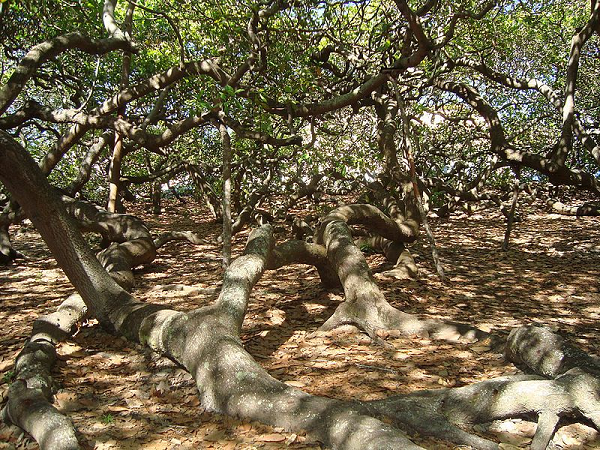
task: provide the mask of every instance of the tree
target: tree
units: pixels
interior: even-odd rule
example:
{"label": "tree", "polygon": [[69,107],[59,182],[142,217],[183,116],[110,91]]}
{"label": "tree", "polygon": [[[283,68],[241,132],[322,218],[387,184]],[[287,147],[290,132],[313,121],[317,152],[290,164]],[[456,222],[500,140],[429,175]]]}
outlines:
{"label": "tree", "polygon": [[[250,292],[265,270],[292,263],[316,265],[324,285],[342,284],[345,299],[322,327],[326,331],[345,323],[355,324],[376,341],[387,330],[451,339],[503,341],[467,324],[422,319],[392,307],[378,288],[349,226],[362,223],[395,260],[413,267],[403,247],[416,239],[423,214],[419,183],[460,198],[481,200],[477,189],[507,165],[558,184],[574,185],[597,193],[597,148],[592,117],[575,109],[580,52],[597,37],[599,7],[595,4],[587,17],[560,2],[506,4],[465,2],[335,2],[181,3],[176,6],[155,2],[125,6],[106,0],[102,24],[92,21],[82,30],[73,29],[78,13],[72,11],[58,22],[64,34],[44,36],[29,21],[43,10],[53,21],[52,7],[5,2],[1,10],[5,33],[16,33],[4,43],[7,61],[0,88],[0,129],[0,144],[0,179],[11,196],[0,221],[0,250],[7,260],[16,257],[8,239],[8,225],[29,216],[81,297],[71,300],[50,319],[38,321],[30,344],[19,359],[23,372],[13,386],[4,416],[30,432],[43,448],[78,448],[71,423],[48,404],[49,371],[54,344],[87,309],[102,325],[173,359],[193,375],[204,407],[286,428],[308,430],[325,445],[337,448],[419,448],[404,434],[404,429],[479,448],[498,448],[495,443],[461,430],[457,424],[537,413],[538,429],[531,448],[545,448],[561,415],[574,414],[599,426],[597,398],[585,394],[598,388],[597,363],[543,328],[516,329],[508,340],[508,356],[538,374],[488,381],[458,389],[408,394],[374,402],[347,402],[312,396],[273,378],[242,348],[239,335]],[[152,261],[161,245],[170,239],[199,239],[192,233],[173,233],[155,239],[136,217],[108,213],[90,204],[58,193],[56,186],[73,195],[88,181],[104,147],[117,140],[129,158],[124,171],[112,170],[113,186],[168,180],[187,171],[216,213],[225,221],[224,242],[257,212],[263,220],[285,215],[294,203],[318,190],[363,187],[386,212],[370,204],[345,205],[326,213],[317,226],[313,243],[294,239],[276,245],[271,224],[263,224],[252,232],[243,255],[230,262],[216,303],[187,313],[138,302],[129,291],[134,281],[131,268]],[[541,46],[556,17],[564,17],[581,28],[559,30],[573,37],[563,76],[551,81],[548,59],[560,60],[550,51],[537,58],[534,77],[522,68],[526,62],[505,30],[523,25],[537,38],[528,45]],[[298,187],[276,215],[260,209],[260,203],[276,192],[289,195],[291,186]],[[107,247],[94,256],[78,230],[100,232]],[[548,142],[533,145],[535,134],[518,131],[537,120],[538,112],[544,119],[536,123]],[[122,76],[115,70],[118,52],[137,54]],[[56,172],[68,170],[73,176],[54,187]],[[535,354],[558,353],[554,367]],[[486,44],[498,38],[502,52],[491,53]],[[528,24],[542,8],[546,22]],[[455,132],[467,136],[466,145],[456,146]],[[349,158],[346,147],[352,143],[362,149]],[[228,205],[237,205],[237,220],[232,224]],[[515,402],[515,392],[536,392]],[[17,22],[30,24],[17,35]],[[508,75],[499,71],[504,64],[512,70]],[[378,132],[364,132],[370,122]],[[222,210],[217,198],[224,193]]]}

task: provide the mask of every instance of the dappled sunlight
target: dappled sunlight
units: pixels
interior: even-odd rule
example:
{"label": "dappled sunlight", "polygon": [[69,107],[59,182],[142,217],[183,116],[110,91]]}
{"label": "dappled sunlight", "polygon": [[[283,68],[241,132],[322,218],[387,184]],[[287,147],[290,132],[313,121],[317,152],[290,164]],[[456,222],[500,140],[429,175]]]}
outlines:
{"label": "dappled sunlight", "polygon": [[[600,254],[592,249],[595,242],[600,242],[600,232],[594,219],[552,218],[542,214],[516,224],[509,252],[500,251],[505,223],[497,217],[436,220],[431,223],[450,283],[443,284],[434,272],[427,243],[420,241],[410,247],[422,274],[418,280],[395,280],[381,274],[390,267],[381,255],[369,254],[367,260],[383,293],[392,306],[419,317],[467,322],[485,331],[507,332],[515,326],[534,323],[549,325],[570,335],[587,350],[600,354],[597,338],[600,308],[596,270]],[[403,336],[393,330],[381,334],[382,343],[378,343],[348,324],[326,333],[317,330],[344,300],[342,290],[324,290],[315,267],[293,265],[266,272],[251,293],[241,337],[247,351],[275,378],[311,394],[347,400],[376,400],[417,390],[457,387],[519,372],[486,343],[444,342],[427,337]],[[170,361],[125,340],[103,332],[93,322],[83,326],[74,338],[59,346],[57,407],[73,420],[84,442],[106,449],[115,441],[126,448],[203,448],[207,445],[225,449],[278,448],[316,449],[320,446],[304,436],[203,411],[198,399],[197,388],[190,375]],[[135,296],[143,301],[185,311],[212,304],[220,292],[223,274],[219,247],[213,243],[221,230],[198,212],[169,223],[170,216],[158,218],[135,211],[150,223],[153,235],[168,229],[191,230],[207,237],[199,246],[177,241],[166,244],[152,263],[133,270],[136,278]],[[73,290],[33,231],[15,233],[15,247],[29,258],[0,269],[3,309],[1,318],[6,325],[0,362],[1,373],[10,373],[15,355],[28,335],[31,322],[37,313],[50,312]],[[506,442],[530,442],[532,433],[526,422],[513,420],[473,430],[484,436]],[[235,237],[233,255],[242,254],[248,231]],[[452,449],[434,440],[416,440],[429,448]],[[568,436],[590,432],[580,426]],[[7,384],[1,384],[0,393],[5,396]],[[0,437],[12,430],[0,428]]]}

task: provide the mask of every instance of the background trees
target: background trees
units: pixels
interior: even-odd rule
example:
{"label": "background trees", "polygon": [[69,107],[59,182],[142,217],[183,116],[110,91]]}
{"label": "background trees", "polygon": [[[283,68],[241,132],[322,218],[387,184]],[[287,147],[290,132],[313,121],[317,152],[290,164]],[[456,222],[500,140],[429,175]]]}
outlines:
{"label": "background trees", "polygon": [[[26,84],[17,88],[9,79],[26,52],[38,43],[76,30],[94,39],[105,36],[98,6],[82,5],[57,12],[52,3],[3,5],[4,91],[12,93],[4,100],[2,128],[20,136],[38,159],[43,157],[51,179],[65,189],[74,182],[86,157],[95,164],[85,165],[92,178],[83,191],[95,200],[103,201],[107,161],[114,136],[124,136],[124,177],[148,175],[180,162],[204,165],[205,195],[219,195],[220,147],[215,121],[224,122],[233,133],[234,196],[253,190],[257,180],[245,176],[247,161],[277,160],[278,175],[271,180],[293,179],[297,160],[316,169],[318,160],[334,174],[356,177],[367,169],[374,178],[390,164],[372,165],[385,157],[372,140],[378,95],[400,96],[415,130],[417,171],[436,188],[434,198],[457,189],[462,192],[485,180],[503,179],[501,165],[521,166],[528,180],[538,179],[579,186],[595,191],[598,160],[595,115],[597,91],[595,84],[596,17],[587,5],[556,1],[542,5],[535,2],[437,3],[414,4],[377,2],[276,4],[165,4],[115,5],[116,25],[125,27],[127,10],[132,13],[131,38],[136,50],[94,54],[58,47],[25,76]],[[130,58],[129,91],[123,83],[123,58]],[[456,173],[455,182],[440,190],[448,172]],[[162,183],[183,170],[170,170],[159,176]],[[135,184],[148,194],[152,184]],[[290,150],[276,150],[280,145],[294,143]],[[125,195],[132,181],[122,180]],[[237,200],[238,212],[249,199]],[[279,151],[294,157],[280,160]],[[82,13],[97,19],[84,22]],[[489,169],[490,175],[474,168]],[[42,26],[32,24],[41,18]]]}

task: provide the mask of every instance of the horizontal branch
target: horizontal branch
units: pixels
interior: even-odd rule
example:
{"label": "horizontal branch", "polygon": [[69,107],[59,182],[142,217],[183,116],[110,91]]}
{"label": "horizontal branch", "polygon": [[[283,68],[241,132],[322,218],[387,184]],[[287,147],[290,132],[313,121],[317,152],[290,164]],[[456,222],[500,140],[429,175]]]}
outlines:
{"label": "horizontal branch", "polygon": [[102,54],[117,50],[135,51],[130,42],[120,39],[111,38],[98,40],[89,37],[79,32],[75,32],[54,38],[34,46],[20,62],[6,84],[0,88],[0,115],[6,111],[24,88],[27,82],[35,73],[40,66],[45,62],[68,50],[75,49],[91,54]]}

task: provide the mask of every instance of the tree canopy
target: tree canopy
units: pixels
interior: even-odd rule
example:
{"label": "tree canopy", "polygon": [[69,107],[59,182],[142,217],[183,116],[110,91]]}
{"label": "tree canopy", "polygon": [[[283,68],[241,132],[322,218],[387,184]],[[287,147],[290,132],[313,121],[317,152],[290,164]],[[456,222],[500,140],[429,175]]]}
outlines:
{"label": "tree canopy", "polygon": [[[306,172],[328,170],[351,181],[367,171],[375,177],[385,168],[376,144],[374,105],[384,96],[399,97],[412,124],[411,140],[418,140],[417,169],[423,179],[442,179],[449,189],[459,187],[456,181],[471,182],[489,168],[493,179],[507,177],[501,166],[521,167],[529,180],[546,180],[596,191],[600,154],[596,140],[597,17],[584,2],[325,2],[162,3],[108,3],[114,13],[112,29],[95,3],[65,7],[59,2],[7,2],[2,5],[3,54],[1,127],[24,140],[34,157],[45,160],[45,172],[64,189],[74,180],[83,159],[107,131],[125,136],[126,176],[142,176],[175,163],[201,164],[218,171],[221,163],[220,142],[214,123],[222,120],[234,135],[234,174],[249,161],[277,161],[272,191],[282,192],[276,185],[301,170]],[[99,200],[104,184],[94,176],[84,191]],[[126,86],[122,85],[122,58],[132,55]],[[129,8],[131,12],[131,34],[119,30]],[[217,190],[219,174],[208,178]],[[458,178],[446,176],[459,165]],[[90,170],[101,166],[106,153]],[[240,184],[235,192],[252,189]]]}

